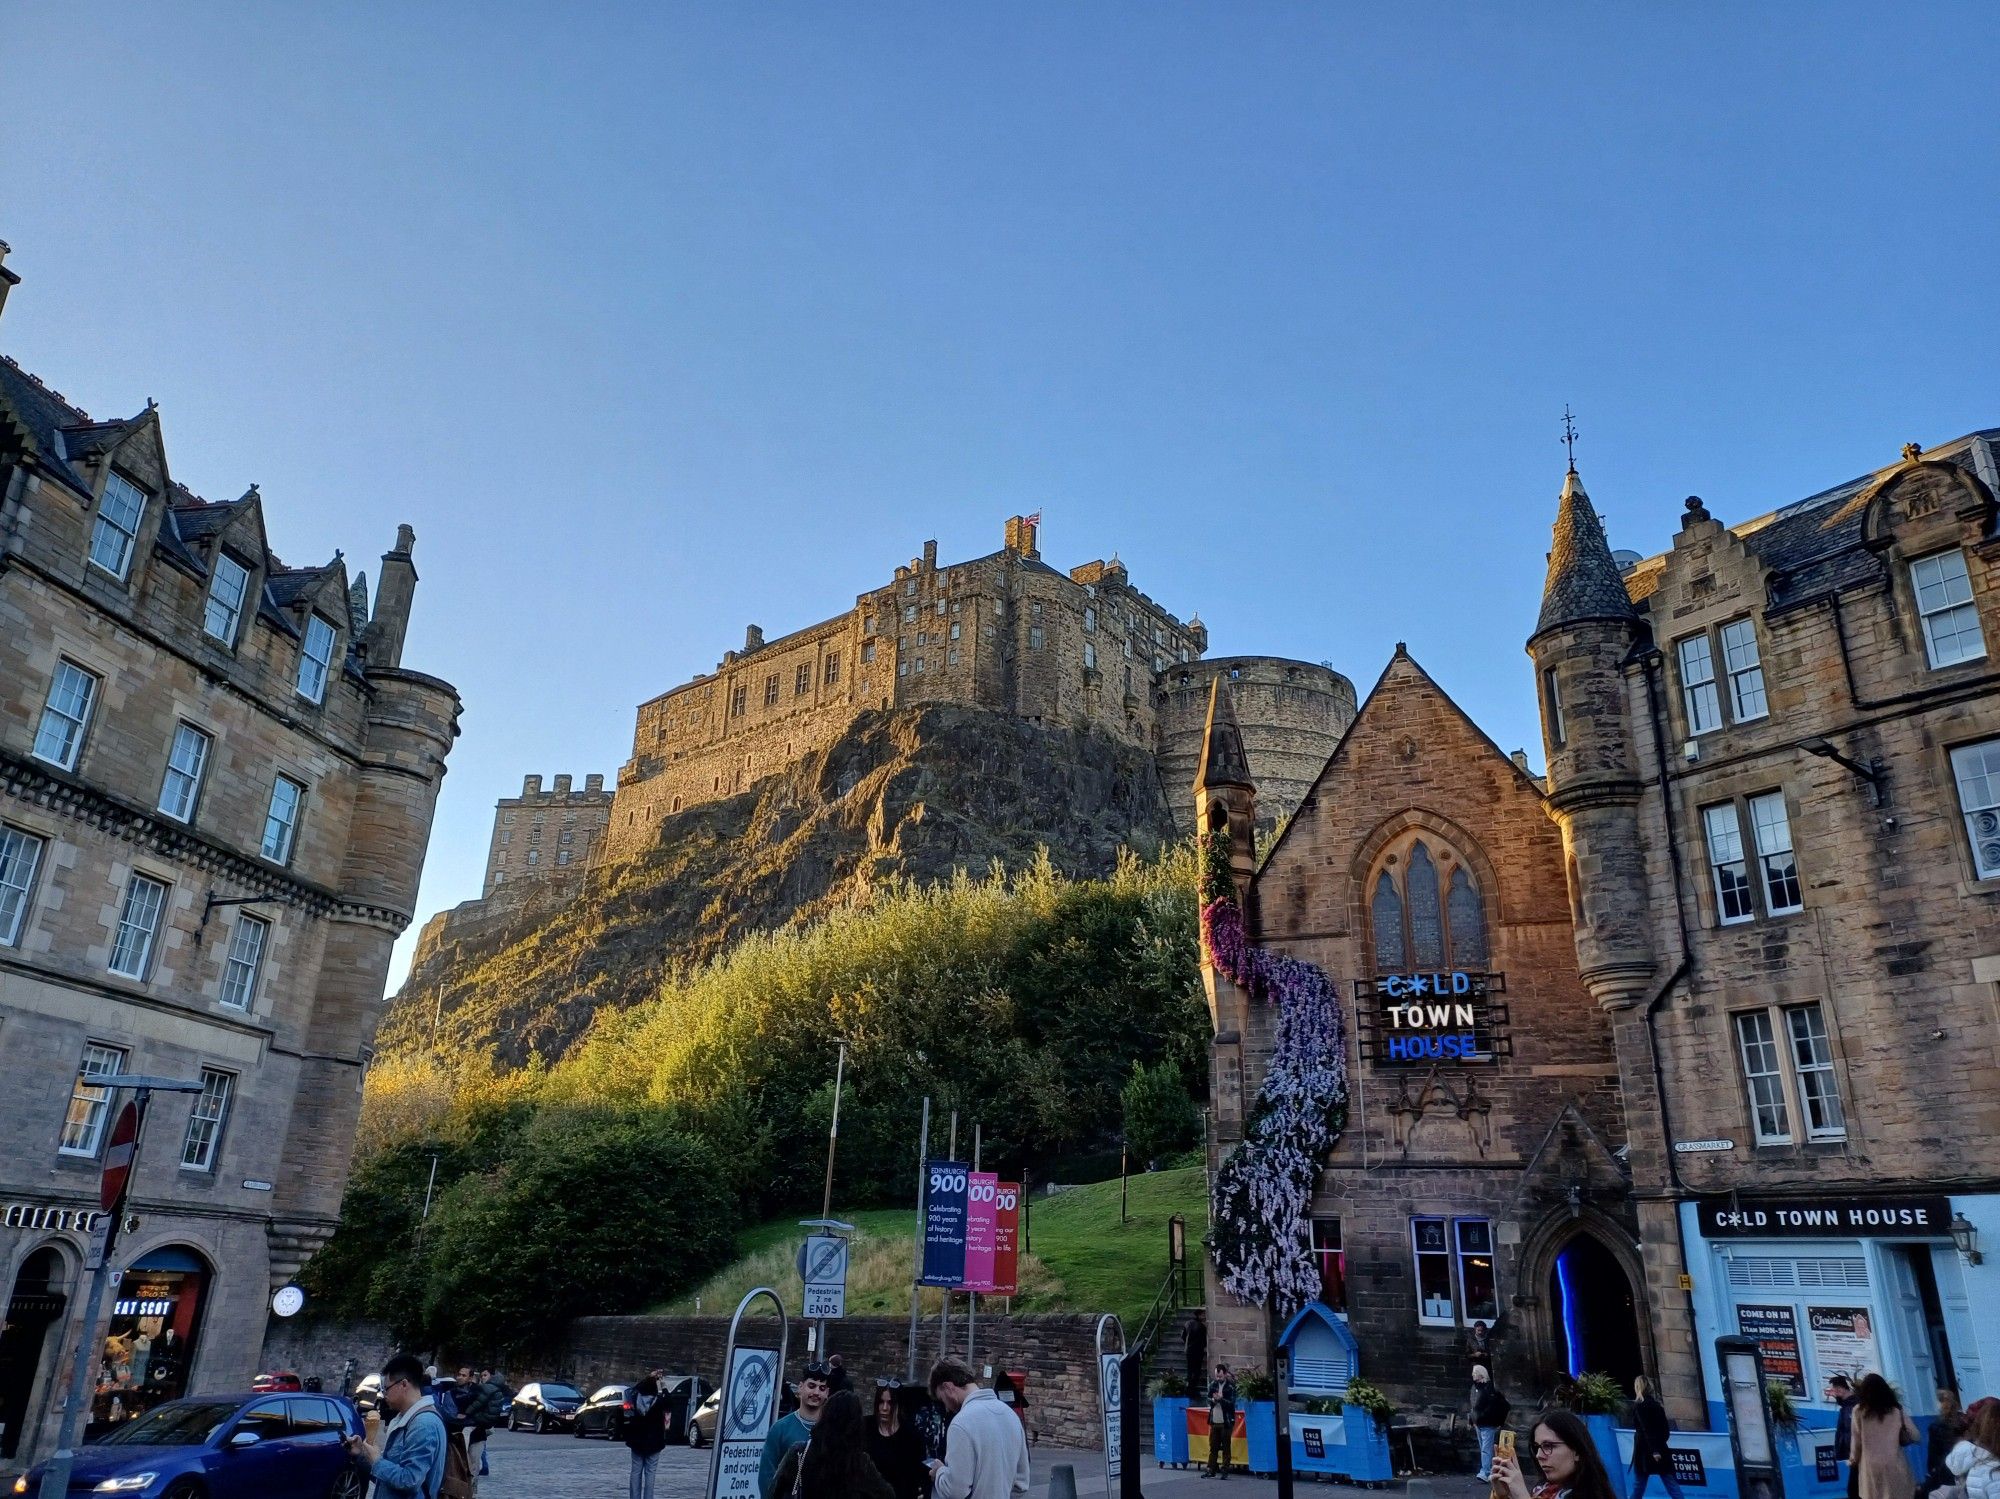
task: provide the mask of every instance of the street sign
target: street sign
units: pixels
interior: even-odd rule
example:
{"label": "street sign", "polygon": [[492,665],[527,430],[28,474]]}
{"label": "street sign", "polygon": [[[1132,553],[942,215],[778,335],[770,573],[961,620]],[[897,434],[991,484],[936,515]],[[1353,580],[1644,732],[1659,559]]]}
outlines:
{"label": "street sign", "polygon": [[796,1263],[804,1286],[803,1317],[813,1321],[844,1318],[845,1285],[849,1259],[849,1245],[846,1239],[830,1235],[813,1235],[803,1242]]}
{"label": "street sign", "polygon": [[759,1469],[765,1439],[773,1423],[777,1401],[779,1353],[776,1349],[737,1347],[733,1350],[720,1401],[716,1450],[710,1499],[759,1499]]}
{"label": "street sign", "polygon": [[[1123,1364],[1125,1341],[1121,1321],[1116,1315],[1107,1313],[1098,1319],[1096,1331],[1096,1350],[1098,1362],[1100,1407],[1107,1494],[1116,1493],[1122,1472],[1123,1400]],[[1117,1343],[1116,1351],[1107,1347],[1107,1331],[1115,1334]]]}
{"label": "street sign", "polygon": [[113,1128],[106,1151],[100,1186],[100,1207],[107,1212],[114,1211],[126,1193],[139,1130],[139,1109],[136,1102],[128,1102],[118,1116]]}
{"label": "street sign", "polygon": [[1703,1153],[1733,1151],[1736,1147],[1734,1140],[1720,1139],[1700,1140],[1675,1142],[1673,1148],[1676,1153]]}

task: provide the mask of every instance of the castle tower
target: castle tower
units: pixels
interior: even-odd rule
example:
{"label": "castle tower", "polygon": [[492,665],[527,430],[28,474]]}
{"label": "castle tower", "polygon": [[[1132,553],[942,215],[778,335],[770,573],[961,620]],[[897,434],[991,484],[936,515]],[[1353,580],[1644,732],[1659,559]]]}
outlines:
{"label": "castle tower", "polygon": [[1626,664],[1642,631],[1598,517],[1575,469],[1569,469],[1561,494],[1537,630],[1526,645],[1536,667],[1545,743],[1550,808],[1563,830],[1581,975],[1600,1004],[1614,1012],[1641,1002],[1656,965],[1648,928],[1645,865],[1639,830],[1639,803],[1644,785],[1628,709]]}

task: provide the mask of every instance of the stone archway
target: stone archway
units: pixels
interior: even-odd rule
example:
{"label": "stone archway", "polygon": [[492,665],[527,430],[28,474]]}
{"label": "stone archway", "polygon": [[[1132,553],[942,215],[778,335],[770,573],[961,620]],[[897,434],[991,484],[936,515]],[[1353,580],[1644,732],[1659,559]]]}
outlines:
{"label": "stone archway", "polygon": [[1585,1372],[1609,1373],[1629,1392],[1633,1375],[1657,1370],[1654,1335],[1639,1247],[1622,1224],[1595,1208],[1587,1206],[1552,1214],[1524,1238],[1519,1261],[1519,1283],[1534,1368],[1545,1390],[1567,1375]]}
{"label": "stone archway", "polygon": [[61,1247],[51,1242],[34,1249],[23,1259],[9,1288],[0,1331],[0,1459],[12,1459],[27,1449],[31,1418],[47,1389],[55,1367],[72,1280],[72,1263]]}

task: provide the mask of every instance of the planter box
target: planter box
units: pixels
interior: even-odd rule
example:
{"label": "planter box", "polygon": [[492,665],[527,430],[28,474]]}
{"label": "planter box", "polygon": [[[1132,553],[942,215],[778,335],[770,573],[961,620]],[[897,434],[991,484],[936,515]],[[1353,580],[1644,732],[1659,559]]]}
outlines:
{"label": "planter box", "polygon": [[1625,1494],[1630,1491],[1630,1477],[1628,1469],[1621,1456],[1616,1416],[1608,1414],[1585,1414],[1580,1417],[1589,1432],[1616,1493]]}
{"label": "planter box", "polygon": [[1252,1474],[1275,1475],[1278,1466],[1275,1401],[1249,1401],[1242,1408],[1248,1451],[1247,1465]]}
{"label": "planter box", "polygon": [[1188,1421],[1189,1399],[1182,1397],[1155,1397],[1153,1401],[1153,1445],[1155,1462],[1162,1466],[1186,1466],[1190,1460],[1190,1446]]}
{"label": "planter box", "polygon": [[1346,1406],[1336,1415],[1293,1414],[1291,1421],[1292,1462],[1295,1472],[1331,1475],[1355,1483],[1382,1483],[1394,1478],[1387,1433],[1365,1410]]}

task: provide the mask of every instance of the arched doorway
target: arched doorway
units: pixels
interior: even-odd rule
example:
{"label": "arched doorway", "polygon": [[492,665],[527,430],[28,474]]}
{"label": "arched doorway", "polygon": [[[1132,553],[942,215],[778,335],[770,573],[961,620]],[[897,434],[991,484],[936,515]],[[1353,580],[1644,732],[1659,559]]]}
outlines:
{"label": "arched doorway", "polygon": [[149,1249],[126,1268],[118,1289],[101,1356],[96,1391],[86,1435],[94,1436],[161,1403],[187,1393],[211,1280],[208,1262],[185,1244]]}
{"label": "arched doorway", "polygon": [[23,1446],[35,1384],[49,1351],[48,1346],[68,1303],[67,1277],[63,1255],[54,1245],[46,1245],[30,1254],[18,1270],[5,1307],[4,1325],[0,1325],[0,1458],[14,1458]]}
{"label": "arched doorway", "polygon": [[1642,1335],[1638,1299],[1622,1262],[1596,1234],[1580,1230],[1556,1251],[1550,1272],[1549,1304],[1553,1312],[1553,1337],[1559,1368],[1572,1377],[1588,1372],[1609,1374],[1628,1392],[1635,1377],[1644,1372]]}

